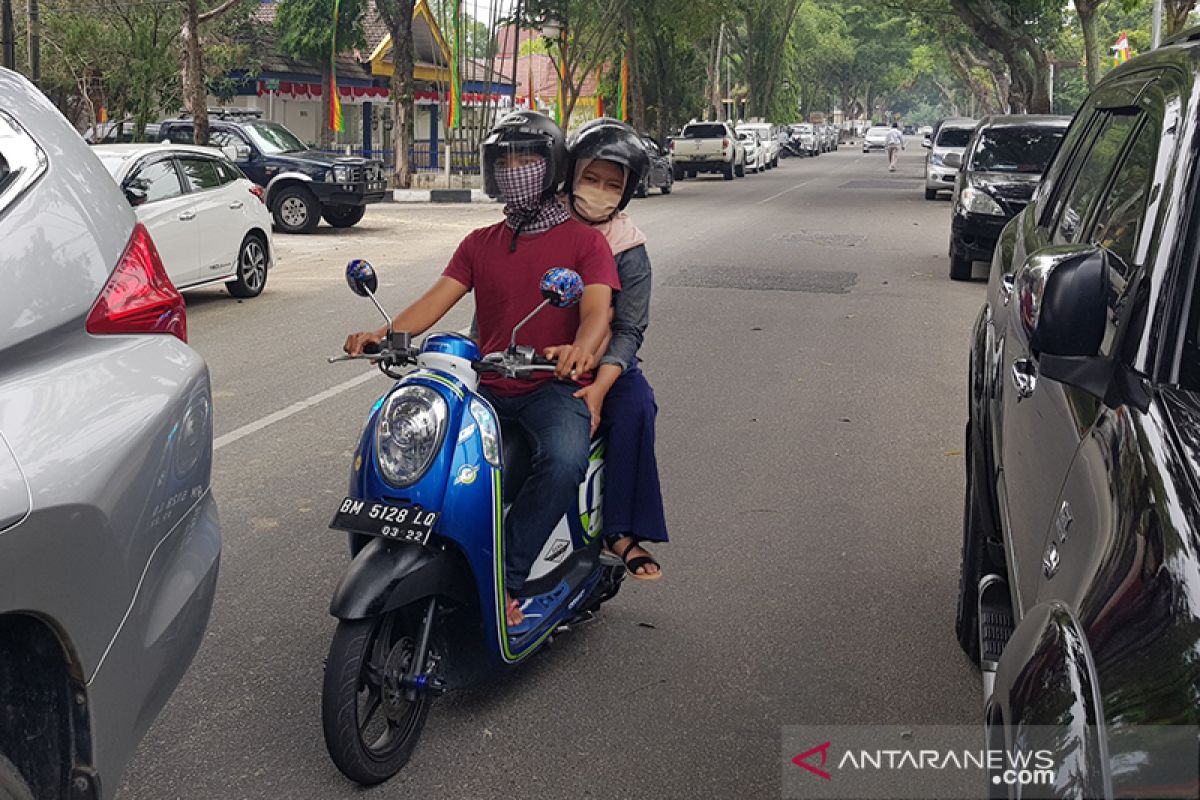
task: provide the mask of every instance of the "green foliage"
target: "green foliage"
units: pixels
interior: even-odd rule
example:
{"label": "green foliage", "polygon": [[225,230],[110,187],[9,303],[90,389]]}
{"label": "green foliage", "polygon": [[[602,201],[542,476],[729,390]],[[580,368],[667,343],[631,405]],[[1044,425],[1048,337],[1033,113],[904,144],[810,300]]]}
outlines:
{"label": "green foliage", "polygon": [[[279,0],[275,23],[278,34],[278,45],[280,52],[294,58],[320,62],[329,60],[333,44],[334,28],[332,24],[334,12],[334,0]],[[339,53],[366,46],[362,23],[362,19],[369,0],[340,0],[336,33]]]}

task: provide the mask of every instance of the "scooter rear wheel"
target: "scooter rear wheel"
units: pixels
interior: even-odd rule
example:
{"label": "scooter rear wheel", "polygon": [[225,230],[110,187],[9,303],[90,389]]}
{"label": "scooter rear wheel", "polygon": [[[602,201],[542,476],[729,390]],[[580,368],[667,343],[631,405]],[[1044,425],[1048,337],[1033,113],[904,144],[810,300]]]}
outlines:
{"label": "scooter rear wheel", "polygon": [[[415,700],[408,700],[399,682],[411,663],[418,637],[419,616],[402,609],[373,619],[338,622],[326,664],[322,694],[322,719],[326,746],[335,765],[349,779],[363,785],[374,785],[389,779],[403,768],[413,753],[429,713],[432,697],[428,692],[417,693]],[[432,667],[436,667],[437,654],[431,649]]]}

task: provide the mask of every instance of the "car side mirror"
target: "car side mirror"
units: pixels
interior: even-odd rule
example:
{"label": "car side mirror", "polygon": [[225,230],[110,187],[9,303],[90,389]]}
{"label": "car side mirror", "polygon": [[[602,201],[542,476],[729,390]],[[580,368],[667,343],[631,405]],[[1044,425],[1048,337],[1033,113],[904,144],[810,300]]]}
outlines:
{"label": "car side mirror", "polygon": [[1017,272],[1014,286],[1016,326],[1028,344],[1030,354],[1036,358],[1040,377],[1079,388],[1108,403],[1112,394],[1115,359],[1100,354],[1108,324],[1108,304],[1110,288],[1110,254],[1100,246],[1075,244],[1045,248],[1031,255]]}
{"label": "car side mirror", "polygon": [[943,158],[943,163],[947,166],[956,169],[961,168],[963,162],[962,155],[956,152],[952,152],[946,154]]}
{"label": "car side mirror", "polygon": [[126,199],[131,207],[135,208],[145,203],[148,197],[147,193],[143,188],[130,184],[123,187],[123,192]]}
{"label": "car side mirror", "polygon": [[228,145],[221,148],[224,155],[231,161],[235,163],[247,163],[250,159],[251,151],[249,146],[244,144]]}
{"label": "car side mirror", "polygon": [[923,148],[930,149],[932,148],[932,142],[927,138],[923,138],[921,145]]}

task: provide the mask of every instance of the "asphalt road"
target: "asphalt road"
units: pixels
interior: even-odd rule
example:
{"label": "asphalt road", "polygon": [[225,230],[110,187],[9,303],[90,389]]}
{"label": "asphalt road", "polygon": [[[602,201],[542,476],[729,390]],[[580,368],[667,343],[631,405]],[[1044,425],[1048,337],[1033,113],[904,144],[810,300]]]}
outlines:
{"label": "asphalt road", "polygon": [[[120,797],[159,800],[174,798],[778,798],[783,725],[974,723],[982,718],[979,678],[955,645],[953,630],[962,501],[965,366],[970,325],[983,299],[983,283],[952,283],[947,276],[948,203],[922,199],[920,147],[910,145],[896,174],[887,173],[884,155],[843,150],[728,183],[715,176],[677,183],[673,194],[635,201],[630,211],[647,233],[655,274],[652,322],[642,355],[659,403],[659,450],[672,543],[658,549],[666,577],[653,585],[629,581],[594,624],[563,637],[502,684],[437,701],[416,755],[400,777],[364,793],[341,778],[324,751],[319,714],[320,672],[334,626],[326,605],[347,561],[343,537],[324,528],[345,489],[354,443],[371,404],[389,383],[359,364],[326,365],[348,332],[378,325],[375,309],[346,290],[341,269],[350,257],[369,258],[381,272],[383,302],[395,312],[435,278],[463,234],[498,218],[497,206],[374,206],[356,229],[276,239],[280,257],[263,296],[242,303],[215,289],[188,295],[190,339],[212,367],[218,439],[214,482],[225,534],[220,587],[206,642],[178,691],[146,737],[127,773]],[[469,301],[444,321],[461,329],[470,317]]]}

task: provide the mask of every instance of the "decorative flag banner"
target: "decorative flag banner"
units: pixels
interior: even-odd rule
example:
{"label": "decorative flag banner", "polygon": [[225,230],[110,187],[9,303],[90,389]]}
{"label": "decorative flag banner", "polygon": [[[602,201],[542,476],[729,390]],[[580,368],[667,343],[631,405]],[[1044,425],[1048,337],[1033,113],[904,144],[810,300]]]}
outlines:
{"label": "decorative flag banner", "polygon": [[454,0],[453,11],[453,37],[450,70],[448,128],[457,130],[461,127],[462,105],[462,93],[461,78],[459,70],[460,56],[460,45],[463,34],[463,25],[461,5],[461,0]]}
{"label": "decorative flag banner", "polygon": [[527,84],[528,88],[528,107],[530,111],[536,111],[537,108],[535,100],[534,73],[533,63],[534,59],[532,52],[526,55],[527,62],[528,74]]}
{"label": "decorative flag banner", "polygon": [[558,62],[555,67],[557,90],[556,94],[555,115],[555,123],[561,127],[564,126],[565,96],[564,86],[565,80],[564,66],[563,62],[565,58],[566,44],[565,40],[561,40],[560,57]]}
{"label": "decorative flag banner", "polygon": [[337,31],[340,0],[334,0],[333,15],[332,43],[330,61],[330,88],[329,125],[330,129],[336,132],[344,132],[344,121],[336,77]]}
{"label": "decorative flag banner", "polygon": [[1131,56],[1131,49],[1127,34],[1121,33],[1116,42],[1110,49],[1114,51],[1114,65],[1119,65],[1128,61]]}
{"label": "decorative flag banner", "polygon": [[629,97],[630,65],[628,51],[623,56],[622,60],[617,103],[619,120],[629,122]]}
{"label": "decorative flag banner", "polygon": [[602,78],[602,66],[598,66],[596,74],[595,105],[595,116],[598,118],[605,116],[605,106],[604,99],[600,90],[600,86]]}
{"label": "decorative flag banner", "polygon": [[101,106],[99,109],[98,122],[103,124],[108,122],[108,115],[107,110],[105,106]]}

